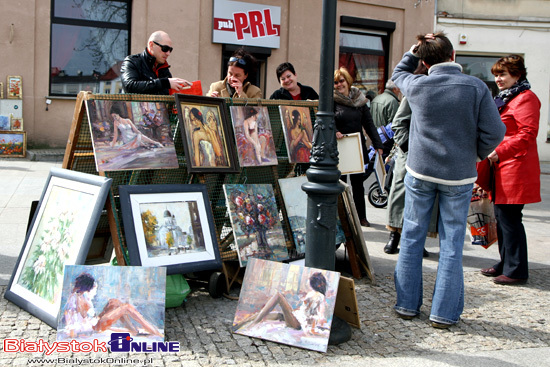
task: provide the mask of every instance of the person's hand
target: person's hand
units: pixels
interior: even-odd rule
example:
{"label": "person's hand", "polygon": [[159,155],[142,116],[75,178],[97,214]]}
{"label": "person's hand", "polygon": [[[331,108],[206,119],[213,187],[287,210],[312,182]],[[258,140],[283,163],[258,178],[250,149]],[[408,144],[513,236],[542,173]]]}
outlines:
{"label": "person's hand", "polygon": [[495,163],[499,161],[499,158],[497,153],[495,152],[497,151],[494,151],[490,153],[487,158],[490,160],[488,161]]}
{"label": "person's hand", "polygon": [[339,139],[343,138],[344,136],[343,134],[338,131],[336,133],[336,138]]}
{"label": "person's hand", "polygon": [[178,78],[169,78],[170,85],[170,89],[177,91],[175,92],[180,91],[184,89],[186,87],[192,86],[192,83],[184,79]]}

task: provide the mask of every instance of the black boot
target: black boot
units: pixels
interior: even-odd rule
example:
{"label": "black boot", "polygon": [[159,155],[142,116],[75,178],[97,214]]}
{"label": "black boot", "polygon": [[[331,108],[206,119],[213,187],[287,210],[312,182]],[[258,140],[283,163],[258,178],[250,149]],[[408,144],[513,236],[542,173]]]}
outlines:
{"label": "black boot", "polygon": [[384,248],[384,252],[388,254],[396,254],[400,239],[400,233],[396,231],[391,231],[393,232],[390,232],[389,240],[385,247]]}

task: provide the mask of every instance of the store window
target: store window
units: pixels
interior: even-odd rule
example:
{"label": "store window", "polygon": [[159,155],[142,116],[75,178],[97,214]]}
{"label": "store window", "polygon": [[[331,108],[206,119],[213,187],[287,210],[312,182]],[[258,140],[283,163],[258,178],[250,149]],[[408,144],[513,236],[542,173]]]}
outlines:
{"label": "store window", "polygon": [[499,91],[494,79],[491,69],[494,64],[501,57],[499,56],[466,55],[456,55],[456,59],[455,61],[463,67],[463,73],[477,77],[486,83],[491,91],[493,96],[497,95]]}
{"label": "store window", "polygon": [[388,54],[390,35],[395,29],[395,23],[346,16],[342,16],[340,22],[339,55],[339,67],[346,67],[354,79],[354,86],[366,93],[369,91],[379,94],[383,92],[388,75]]}
{"label": "store window", "polygon": [[122,85],[120,79],[120,66],[122,61],[130,52],[129,34],[130,30],[131,0],[52,0],[51,25],[50,72],[50,96],[75,96],[80,91],[90,91],[94,93],[122,93]]}

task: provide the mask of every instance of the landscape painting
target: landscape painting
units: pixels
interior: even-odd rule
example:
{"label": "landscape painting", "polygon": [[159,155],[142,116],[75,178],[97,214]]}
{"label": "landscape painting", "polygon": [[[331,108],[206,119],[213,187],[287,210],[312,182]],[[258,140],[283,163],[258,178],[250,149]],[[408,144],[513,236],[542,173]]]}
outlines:
{"label": "landscape painting", "polygon": [[312,145],[313,131],[309,108],[307,107],[283,106],[279,106],[280,115],[284,132],[289,161],[291,163],[309,163]]}
{"label": "landscape painting", "polygon": [[250,259],[249,264],[246,270],[232,327],[233,332],[239,334],[321,352],[326,352],[329,338],[338,289],[340,274],[336,272],[258,259]]}
{"label": "landscape painting", "polygon": [[245,267],[249,258],[257,258],[280,261],[288,258],[288,252],[272,186],[268,184],[227,184],[223,186],[235,239],[240,266]]}
{"label": "landscape painting", "polygon": [[64,274],[60,309],[58,321],[57,341],[65,341],[76,340],[82,342],[96,339],[100,342],[110,342],[112,333],[129,333],[132,342],[164,342],[165,315],[166,269],[162,267],[102,266],[66,265]]}
{"label": "landscape painting", "polygon": [[[290,225],[293,235],[294,242],[298,253],[305,253],[306,237],[307,202],[308,198],[307,193],[301,189],[302,185],[308,181],[307,176],[300,176],[296,177],[288,178],[278,180]],[[336,244],[346,243],[345,235],[340,220],[337,216],[336,235]]]}
{"label": "landscape painting", "polygon": [[235,136],[240,167],[258,166],[278,165],[276,150],[273,138],[272,130],[267,107],[251,106],[231,106],[230,109]]}
{"label": "landscape painting", "polygon": [[166,105],[160,102],[132,102],[101,100],[87,100],[86,105],[91,132],[97,171],[133,170],[148,169],[166,169],[179,167]]}

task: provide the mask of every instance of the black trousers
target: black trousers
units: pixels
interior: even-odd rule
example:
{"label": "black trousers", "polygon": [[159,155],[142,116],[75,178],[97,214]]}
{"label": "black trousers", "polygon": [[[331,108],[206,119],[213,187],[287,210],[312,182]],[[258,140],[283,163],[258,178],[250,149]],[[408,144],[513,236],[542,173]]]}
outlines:
{"label": "black trousers", "polygon": [[364,173],[359,173],[357,174],[352,174],[348,175],[352,191],[353,200],[354,200],[359,219],[367,219],[366,213],[365,192],[364,188],[364,184],[363,184],[367,177]]}
{"label": "black trousers", "polygon": [[525,230],[522,221],[522,216],[523,204],[495,204],[495,214],[497,222],[497,231],[499,251],[501,260],[494,267],[497,272],[514,279],[528,279],[528,261],[527,242]]}

